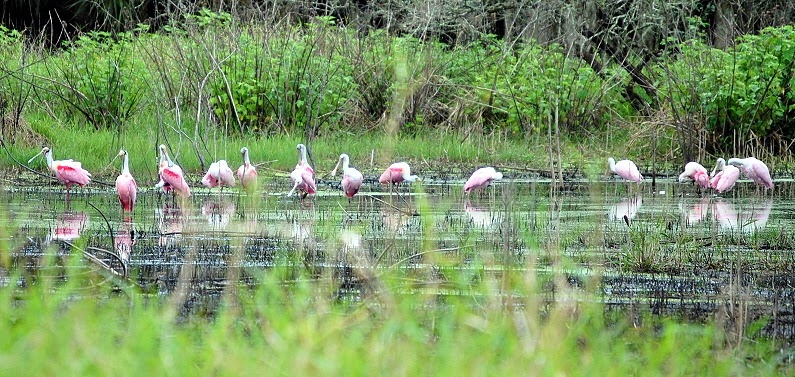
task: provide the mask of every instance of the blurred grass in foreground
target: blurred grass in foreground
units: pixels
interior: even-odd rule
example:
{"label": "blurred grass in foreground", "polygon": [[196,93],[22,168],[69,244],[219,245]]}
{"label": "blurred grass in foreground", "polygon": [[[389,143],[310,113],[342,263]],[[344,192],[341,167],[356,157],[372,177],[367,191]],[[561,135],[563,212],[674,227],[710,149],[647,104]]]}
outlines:
{"label": "blurred grass in foreground", "polygon": [[[679,324],[652,316],[633,324],[622,315],[609,315],[591,299],[566,291],[565,283],[559,284],[556,303],[545,302],[537,292],[536,272],[507,271],[500,276],[466,280],[449,275],[447,285],[414,287],[397,271],[360,271],[371,291],[359,300],[338,300],[333,280],[296,276],[279,268],[254,272],[261,283],[255,288],[230,289],[216,315],[183,317],[178,314],[181,303],[173,297],[153,295],[127,287],[118,289],[89,268],[70,268],[65,279],[25,277],[28,287],[18,288],[19,271],[10,270],[11,276],[0,292],[0,375],[252,375],[273,374],[298,375],[561,375],[764,375],[782,372],[770,342],[754,340],[736,346],[711,325]],[[76,255],[71,262],[86,265]],[[445,274],[454,274],[454,269],[444,269]]]}

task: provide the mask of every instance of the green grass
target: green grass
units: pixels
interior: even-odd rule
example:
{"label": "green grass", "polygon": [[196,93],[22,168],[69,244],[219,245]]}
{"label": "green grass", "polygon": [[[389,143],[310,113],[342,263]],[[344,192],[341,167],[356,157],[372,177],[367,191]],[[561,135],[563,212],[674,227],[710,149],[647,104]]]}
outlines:
{"label": "green grass", "polygon": [[[55,123],[46,113],[32,113],[27,118],[32,129],[43,138],[46,145],[52,148],[54,159],[73,159],[81,162],[96,178],[110,183],[120,171],[120,160],[114,160],[119,148],[125,148],[130,154],[130,167],[132,174],[140,180],[156,180],[158,155],[156,146],[162,143],[168,144],[170,154],[197,183],[203,173],[199,157],[204,158],[205,168],[215,160],[226,159],[235,170],[241,164],[240,147],[249,147],[252,162],[268,174],[288,173],[294,167],[297,160],[296,143],[307,143],[298,135],[282,135],[267,137],[228,137],[211,128],[200,130],[201,140],[194,142],[194,131],[191,127],[158,129],[156,120],[146,116],[137,117],[121,134],[111,130],[94,130],[80,125]],[[362,133],[339,133],[331,135],[322,135],[308,143],[316,171],[322,176],[331,172],[340,153],[347,153],[351,158],[351,164],[367,174],[378,174],[392,162],[406,160],[419,173],[432,171],[459,175],[463,180],[479,166],[490,165],[507,168],[506,176],[536,176],[541,171],[549,171],[549,146],[544,137],[524,140],[509,140],[498,134],[464,137],[454,132],[429,131],[414,135],[402,134],[390,136],[377,131]],[[563,169],[589,179],[598,179],[607,173],[606,157],[610,155],[624,155],[624,151],[605,152],[601,143],[584,142],[563,138],[561,156]],[[8,151],[17,161],[24,163],[39,151],[40,145],[8,145]],[[0,169],[18,169],[17,163],[3,152],[0,156]],[[30,167],[46,173],[44,159],[31,162]],[[603,138],[613,140],[617,136],[604,134]]]}
{"label": "green grass", "polygon": [[[778,372],[776,360],[751,358],[742,347],[730,348],[721,334],[714,327],[650,320],[634,325],[625,320],[606,320],[601,306],[573,301],[545,305],[536,294],[532,277],[514,273],[499,281],[486,281],[472,286],[468,295],[443,297],[430,294],[403,294],[400,279],[380,278],[378,283],[384,288],[358,305],[337,302],[321,288],[325,285],[309,280],[285,287],[277,270],[261,272],[259,286],[250,292],[244,289],[233,301],[237,305],[223,305],[213,318],[176,319],[173,300],[147,296],[132,290],[111,294],[108,283],[87,289],[103,279],[84,270],[74,274],[62,285],[43,278],[22,292],[13,285],[0,289],[0,353],[4,355],[0,368],[2,375],[42,374],[47,375],[241,375],[264,374],[295,375],[622,375],[693,375],[708,372],[713,375],[770,374]],[[486,294],[496,282],[515,293],[511,297]],[[767,349],[757,343],[754,353]]]}

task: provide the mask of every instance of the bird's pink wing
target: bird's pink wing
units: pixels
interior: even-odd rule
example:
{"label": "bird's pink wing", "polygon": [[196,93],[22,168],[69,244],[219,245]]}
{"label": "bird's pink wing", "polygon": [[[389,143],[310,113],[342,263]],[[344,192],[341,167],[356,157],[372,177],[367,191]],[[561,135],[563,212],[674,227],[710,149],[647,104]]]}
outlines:
{"label": "bird's pink wing", "polygon": [[386,170],[385,170],[379,178],[379,183],[398,183],[404,181],[403,174],[403,168],[399,166],[391,166]]}
{"label": "bird's pink wing", "polygon": [[81,186],[87,185],[90,181],[90,174],[86,170],[82,168],[80,163],[74,161],[68,160],[66,161],[60,161],[55,167],[57,177],[64,182],[68,182],[75,183]]}
{"label": "bird's pink wing", "polygon": [[137,194],[137,185],[133,177],[129,175],[120,175],[116,181],[116,188],[119,199],[121,205],[124,210],[131,211],[133,207],[136,200]]}
{"label": "bird's pink wing", "polygon": [[492,178],[489,172],[482,170],[478,170],[468,179],[464,186],[464,191],[468,192],[473,189],[482,188],[488,186]]}
{"label": "bird's pink wing", "polygon": [[714,188],[712,189],[717,189],[718,185],[719,182],[724,172],[722,171],[720,171],[715,174],[710,181],[710,187]]}
{"label": "bird's pink wing", "polygon": [[772,178],[767,167],[760,162],[758,163],[754,163],[749,170],[753,170],[753,174],[756,178],[754,180],[759,183],[763,184],[765,187],[772,188],[773,186]]}
{"label": "bird's pink wing", "polygon": [[184,196],[190,196],[190,190],[182,174],[182,169],[175,165],[164,169],[161,174],[161,179],[179,193]]}
{"label": "bird's pink wing", "polygon": [[241,185],[243,185],[245,189],[256,183],[258,175],[256,170],[254,166],[250,165],[249,166],[241,165],[237,172],[238,178],[241,181]]}
{"label": "bird's pink wing", "polygon": [[342,186],[343,190],[348,197],[354,196],[359,190],[362,184],[363,176],[356,170],[345,173],[342,180]]}
{"label": "bird's pink wing", "polygon": [[219,182],[214,175],[212,171],[208,171],[204,176],[201,181],[201,183],[205,186],[209,188],[217,187],[219,184]]}
{"label": "bird's pink wing", "polygon": [[234,178],[234,174],[230,168],[226,167],[227,168],[222,168],[220,172],[221,182],[225,185],[229,187],[234,187],[236,183]]}
{"label": "bird's pink wing", "polygon": [[313,170],[308,166],[307,165],[301,174],[302,181],[305,186],[304,189],[308,194],[312,194],[316,193],[316,184],[314,178]]}
{"label": "bird's pink wing", "polygon": [[693,175],[693,178],[696,183],[703,188],[709,188],[710,186],[710,182],[708,174],[706,170],[702,169],[700,170],[696,170]]}
{"label": "bird's pink wing", "polygon": [[721,177],[714,188],[720,193],[731,189],[739,178],[740,173],[739,169],[734,168],[734,169],[729,168],[722,171],[720,175],[716,175],[716,177]]}
{"label": "bird's pink wing", "polygon": [[635,182],[640,182],[643,178],[638,169],[636,165],[630,161],[626,160],[623,160],[616,164],[616,174],[617,174],[624,179]]}

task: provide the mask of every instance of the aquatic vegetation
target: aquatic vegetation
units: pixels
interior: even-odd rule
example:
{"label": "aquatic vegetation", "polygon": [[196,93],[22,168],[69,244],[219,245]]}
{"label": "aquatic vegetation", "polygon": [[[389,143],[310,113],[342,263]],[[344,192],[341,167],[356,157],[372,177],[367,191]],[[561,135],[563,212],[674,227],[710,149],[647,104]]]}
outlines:
{"label": "aquatic vegetation", "polygon": [[[283,197],[291,187],[286,179],[265,181],[265,196],[195,192],[188,201],[177,203],[151,189],[142,192],[128,222],[116,208],[116,197],[109,191],[77,196],[68,212],[57,192],[6,193],[10,219],[3,229],[8,233],[0,291],[0,330],[5,331],[0,351],[23,345],[33,350],[0,367],[8,375],[45,357],[74,374],[199,373],[235,374],[266,369],[305,374],[392,374],[492,372],[526,374],[528,365],[537,365],[540,372],[578,374],[610,370],[627,374],[655,368],[668,374],[694,374],[708,366],[717,375],[788,372],[792,360],[770,357],[789,348],[778,341],[791,339],[794,333],[772,317],[786,318],[787,302],[793,256],[787,250],[793,239],[777,211],[787,209],[775,196],[772,208],[765,199],[662,196],[641,192],[625,197],[611,189],[624,183],[598,183],[569,187],[567,193],[550,189],[550,183],[501,181],[482,194],[467,198],[443,185],[416,184],[410,193],[389,196],[373,179],[351,201],[334,188],[321,185],[314,201]],[[117,250],[129,250],[128,258],[112,256]],[[741,195],[749,191],[745,184],[734,191]],[[665,183],[668,193],[680,189]],[[500,348],[497,354],[482,350]]]}

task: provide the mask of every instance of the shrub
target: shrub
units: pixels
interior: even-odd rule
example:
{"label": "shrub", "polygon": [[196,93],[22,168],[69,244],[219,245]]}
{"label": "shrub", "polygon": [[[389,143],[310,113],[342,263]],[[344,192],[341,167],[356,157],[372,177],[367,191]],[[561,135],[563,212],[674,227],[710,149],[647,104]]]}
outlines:
{"label": "shrub", "polygon": [[456,57],[447,71],[447,75],[457,86],[457,101],[461,101],[467,122],[483,123],[487,128],[504,126],[514,135],[528,135],[543,131],[550,122],[557,106],[560,124],[569,129],[578,129],[584,125],[604,125],[615,112],[624,113],[628,107],[617,91],[590,68],[580,61],[567,58],[559,45],[542,46],[534,42],[520,44],[509,50],[502,41],[489,39],[481,43],[456,50]]}
{"label": "shrub", "polygon": [[136,52],[137,47],[134,33],[123,33],[115,37],[105,32],[93,32],[64,43],[64,50],[45,59],[41,67],[43,79],[37,82],[37,87],[41,88],[39,101],[58,102],[68,116],[81,116],[96,129],[101,129],[118,127],[139,111],[142,105],[149,80],[148,70],[140,54]]}
{"label": "shrub", "polygon": [[270,134],[282,131],[292,132],[303,130],[315,135],[324,124],[328,129],[343,122],[343,106],[356,97],[357,86],[353,79],[353,67],[350,61],[339,53],[332,23],[321,20],[310,25],[307,30],[297,30],[295,36],[284,32],[280,35],[249,34],[241,33],[237,50],[231,53],[230,58],[221,64],[222,74],[217,75],[210,88],[210,103],[216,116],[225,124],[234,124],[229,129],[241,134],[251,132],[265,134]]}

